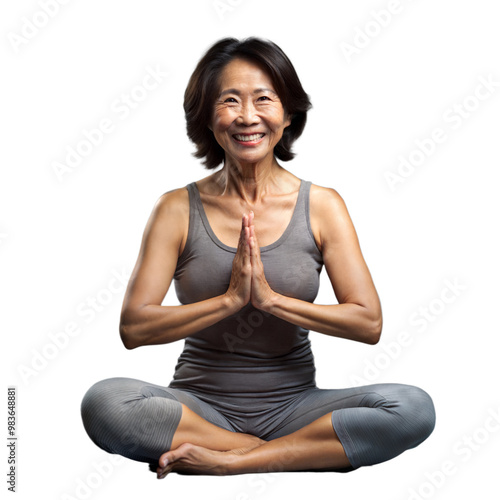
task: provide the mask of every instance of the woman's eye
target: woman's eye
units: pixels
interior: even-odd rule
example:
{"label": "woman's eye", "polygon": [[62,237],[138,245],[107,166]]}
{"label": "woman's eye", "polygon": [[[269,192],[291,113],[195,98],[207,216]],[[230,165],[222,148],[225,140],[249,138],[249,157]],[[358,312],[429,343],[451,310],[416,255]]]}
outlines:
{"label": "woman's eye", "polygon": [[261,96],[257,99],[260,100],[270,100],[268,96]]}
{"label": "woman's eye", "polygon": [[227,98],[224,102],[235,103],[237,102],[235,98],[229,97],[231,98]]}

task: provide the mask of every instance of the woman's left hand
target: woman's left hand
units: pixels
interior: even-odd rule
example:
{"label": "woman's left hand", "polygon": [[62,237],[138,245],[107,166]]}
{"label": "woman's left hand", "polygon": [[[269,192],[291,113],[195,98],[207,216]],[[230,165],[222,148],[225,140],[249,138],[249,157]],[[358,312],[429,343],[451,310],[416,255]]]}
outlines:
{"label": "woman's left hand", "polygon": [[269,310],[273,302],[273,299],[276,294],[269,285],[265,276],[263,263],[261,262],[260,250],[253,223],[254,215],[252,211],[249,216],[249,229],[250,227],[249,240],[250,251],[252,270],[251,295],[251,302],[254,307],[261,310]]}

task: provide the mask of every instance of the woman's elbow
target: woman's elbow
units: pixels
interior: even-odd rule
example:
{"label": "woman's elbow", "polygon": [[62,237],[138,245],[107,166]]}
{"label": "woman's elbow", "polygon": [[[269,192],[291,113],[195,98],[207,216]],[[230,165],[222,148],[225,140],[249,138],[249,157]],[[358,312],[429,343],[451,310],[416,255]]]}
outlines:
{"label": "woman's elbow", "polygon": [[125,348],[129,350],[135,349],[142,344],[138,342],[138,334],[136,326],[125,314],[122,314],[120,319],[119,330],[120,337]]}
{"label": "woman's elbow", "polygon": [[382,330],[382,317],[380,316],[371,320],[366,332],[367,337],[366,338],[366,343],[372,345],[376,345],[379,341],[381,336]]}

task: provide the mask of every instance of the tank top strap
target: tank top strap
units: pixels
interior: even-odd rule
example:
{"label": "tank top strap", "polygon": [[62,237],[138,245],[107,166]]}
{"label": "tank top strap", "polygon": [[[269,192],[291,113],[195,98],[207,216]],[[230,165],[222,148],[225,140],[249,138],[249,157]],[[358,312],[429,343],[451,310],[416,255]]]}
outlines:
{"label": "tank top strap", "polygon": [[186,187],[188,191],[189,197],[189,221],[188,238],[190,233],[198,233],[198,227],[204,214],[204,210],[200,210],[201,200],[197,187],[195,182],[190,182]]}
{"label": "tank top strap", "polygon": [[190,222],[191,224],[191,219],[195,214],[193,208],[197,207],[196,206],[197,190],[195,183],[196,182],[192,182],[186,185],[186,187],[189,195],[190,217]]}
{"label": "tank top strap", "polygon": [[314,243],[315,250],[317,248],[316,242],[315,240],[311,226],[310,215],[310,191],[312,183],[311,181],[304,181],[303,179],[301,186],[301,193],[299,193],[300,199],[301,218],[305,223],[307,227],[307,233]]}
{"label": "tank top strap", "polygon": [[289,226],[291,230],[305,217],[308,222],[309,216],[309,194],[311,183],[310,181],[301,180],[301,182],[295,208]]}
{"label": "tank top strap", "polygon": [[312,230],[310,218],[310,189],[313,182],[309,181],[301,180],[301,183],[295,209],[291,220],[284,236],[288,239],[288,244],[302,248],[310,255],[322,263],[322,255],[318,247]]}
{"label": "tank top strap", "polygon": [[204,241],[208,237],[203,229],[203,225],[201,219],[201,212],[198,207],[197,198],[199,195],[194,181],[185,186],[188,192],[189,202],[189,214],[188,233],[184,249],[178,260],[177,269],[182,266],[192,253],[196,246],[200,246],[200,238]]}

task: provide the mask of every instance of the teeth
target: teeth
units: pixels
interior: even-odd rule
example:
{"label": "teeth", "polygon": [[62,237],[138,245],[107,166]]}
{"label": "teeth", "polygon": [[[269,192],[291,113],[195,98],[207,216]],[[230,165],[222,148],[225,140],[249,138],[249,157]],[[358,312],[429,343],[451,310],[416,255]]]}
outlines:
{"label": "teeth", "polygon": [[237,134],[236,133],[235,138],[238,140],[244,142],[248,142],[257,140],[263,137],[265,134],[242,135]]}

